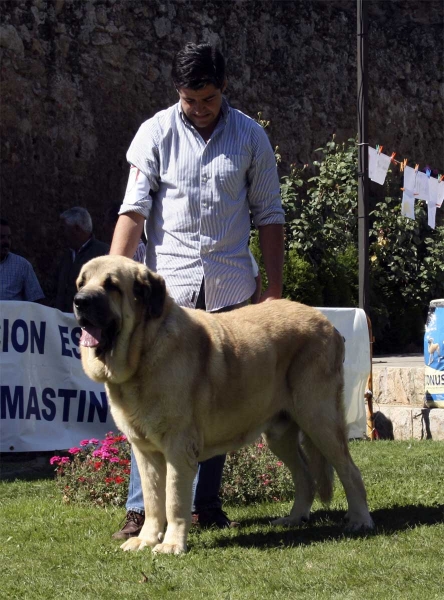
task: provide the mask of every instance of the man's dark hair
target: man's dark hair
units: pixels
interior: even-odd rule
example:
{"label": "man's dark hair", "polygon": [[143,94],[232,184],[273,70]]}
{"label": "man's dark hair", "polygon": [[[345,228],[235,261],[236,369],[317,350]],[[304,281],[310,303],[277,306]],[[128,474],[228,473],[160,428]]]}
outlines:
{"label": "man's dark hair", "polygon": [[225,79],[225,60],[221,52],[215,47],[208,44],[195,44],[190,42],[185,45],[176,55],[173,62],[172,71],[172,78],[176,89],[185,88],[196,90],[203,88],[208,84],[212,84],[219,89],[223,86]]}
{"label": "man's dark hair", "polygon": [[0,218],[0,225],[3,226],[8,226],[9,228],[9,223],[6,219],[2,218]]}

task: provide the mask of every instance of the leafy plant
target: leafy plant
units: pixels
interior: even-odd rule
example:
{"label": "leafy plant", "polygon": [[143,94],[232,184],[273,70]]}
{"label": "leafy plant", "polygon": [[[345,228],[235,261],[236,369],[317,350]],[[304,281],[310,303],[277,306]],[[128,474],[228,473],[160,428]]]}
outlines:
{"label": "leafy plant", "polygon": [[411,344],[421,345],[426,313],[430,300],[444,296],[444,227],[438,227],[434,230],[428,227],[425,202],[416,202],[415,211],[415,221],[402,216],[400,198],[395,196],[387,196],[377,204],[371,215],[370,244],[369,248],[371,269],[371,302],[373,309],[372,319],[376,338],[385,340],[381,346],[387,351],[396,351]]}
{"label": "leafy plant", "polygon": [[[287,224],[286,241],[285,292],[288,297],[311,304],[325,306],[357,306],[358,300],[357,145],[352,138],[347,143],[337,144],[334,136],[325,146],[316,150],[323,156],[313,164],[319,171],[309,178],[306,164],[301,169],[292,164],[289,174],[281,178],[281,191]],[[444,227],[438,225],[434,231],[427,224],[427,208],[425,202],[416,202],[416,220],[409,220],[401,215],[401,195],[399,178],[389,170],[382,199],[370,198],[371,205],[369,239],[371,295],[371,318],[376,339],[375,351],[400,351],[421,348],[425,316],[430,300],[444,296]],[[302,268],[304,261],[311,266],[312,276],[308,278],[307,269]],[[440,210],[436,222],[440,222]]]}
{"label": "leafy plant", "polygon": [[104,440],[93,439],[80,441],[79,447],[74,447],[68,450],[69,456],[54,456],[50,459],[50,463],[56,466],[56,484],[62,494],[65,502],[87,502],[98,506],[113,505],[121,506],[125,503],[127,495],[130,470],[130,446],[123,435],[116,435],[109,431]]}
{"label": "leafy plant", "polygon": [[224,501],[230,504],[241,504],[254,502],[291,500],[294,496],[294,486],[288,469],[275,456],[261,440],[253,444],[227,455],[222,481],[221,496]]}
{"label": "leafy plant", "polygon": [[[124,436],[109,432],[104,440],[91,439],[81,441],[79,446],[68,450],[69,456],[55,456],[50,459],[50,463],[56,466],[56,485],[66,503],[86,503],[99,506],[124,506],[127,497],[130,469],[130,446]],[[260,502],[269,499],[276,501],[292,499],[293,486],[288,469],[274,456],[261,440],[254,444],[227,455],[221,490],[221,496],[224,501],[233,504],[247,502]]]}

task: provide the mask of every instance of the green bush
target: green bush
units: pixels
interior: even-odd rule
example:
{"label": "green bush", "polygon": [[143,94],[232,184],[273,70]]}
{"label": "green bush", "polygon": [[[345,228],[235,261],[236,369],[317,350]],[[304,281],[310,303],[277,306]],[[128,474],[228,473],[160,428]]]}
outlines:
{"label": "green bush", "polygon": [[[296,298],[299,292],[304,302],[322,306],[358,306],[357,161],[357,144],[352,138],[347,143],[337,144],[334,137],[324,148],[316,149],[324,156],[313,164],[319,170],[315,176],[309,178],[306,164],[302,169],[291,165],[290,173],[281,179],[281,191],[286,217],[286,232],[287,260],[295,263],[285,268],[285,285],[289,297]],[[427,225],[427,207],[425,201],[416,202],[415,211],[416,221],[401,216],[401,175],[389,171],[384,188],[377,186],[377,193],[386,192],[383,199],[370,198],[369,232],[370,315],[376,340],[375,352],[421,350],[426,313],[431,299],[444,297],[444,227],[438,225],[434,231]],[[438,209],[437,223],[442,222],[442,209]],[[300,265],[310,264],[311,275]],[[314,300],[306,291],[312,285]]]}
{"label": "green bush", "polygon": [[[409,348],[421,352],[426,314],[430,300],[444,296],[444,227],[438,227],[434,230],[427,226],[427,208],[424,202],[416,202],[415,211],[415,221],[402,216],[400,197],[388,194],[384,199],[378,202],[371,214],[370,245],[369,249],[371,269],[370,273],[372,317],[373,328],[376,339],[376,348],[388,352],[399,352]],[[389,176],[388,187],[393,187],[393,177]]]}
{"label": "green bush", "polygon": [[53,456],[50,460],[50,464],[55,465],[56,479],[56,484],[66,503],[86,503],[99,506],[123,506],[127,499],[130,470],[130,446],[125,436],[109,432],[103,440],[93,439],[80,441],[79,446],[68,450],[69,456]]}
{"label": "green bush", "polygon": [[283,280],[283,297],[306,304],[314,306],[321,306],[323,301],[322,292],[322,286],[312,265],[304,258],[299,255],[296,249],[292,248],[286,252],[284,265]]}
{"label": "green bush", "polygon": [[[93,439],[80,441],[79,447],[70,448],[67,456],[55,456],[50,459],[50,463],[55,466],[56,484],[65,503],[85,503],[98,506],[124,506],[127,498],[130,469],[130,446],[123,435],[109,432],[104,440]],[[221,492],[222,499],[227,503],[236,504],[251,502],[290,500],[294,494],[294,488],[289,471],[271,452],[261,440],[236,452],[228,454],[224,471]]]}

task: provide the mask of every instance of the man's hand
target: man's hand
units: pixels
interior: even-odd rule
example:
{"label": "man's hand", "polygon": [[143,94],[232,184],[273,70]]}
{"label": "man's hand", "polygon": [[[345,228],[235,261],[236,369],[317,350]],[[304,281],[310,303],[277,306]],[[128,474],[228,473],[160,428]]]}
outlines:
{"label": "man's hand", "polygon": [[277,294],[271,289],[267,289],[261,296],[259,300],[259,303],[265,302],[273,300],[280,299],[281,298],[281,294]]}

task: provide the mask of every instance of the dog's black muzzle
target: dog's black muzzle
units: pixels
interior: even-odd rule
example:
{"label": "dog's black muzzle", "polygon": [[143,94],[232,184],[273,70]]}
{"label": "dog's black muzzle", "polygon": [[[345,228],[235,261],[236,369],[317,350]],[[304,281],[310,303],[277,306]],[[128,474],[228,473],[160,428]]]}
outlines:
{"label": "dog's black muzzle", "polygon": [[109,303],[107,296],[100,292],[84,291],[86,292],[80,291],[75,295],[73,302],[74,306],[74,313],[78,322],[81,327],[88,324],[92,324],[98,327],[105,328],[109,323],[111,317]]}

